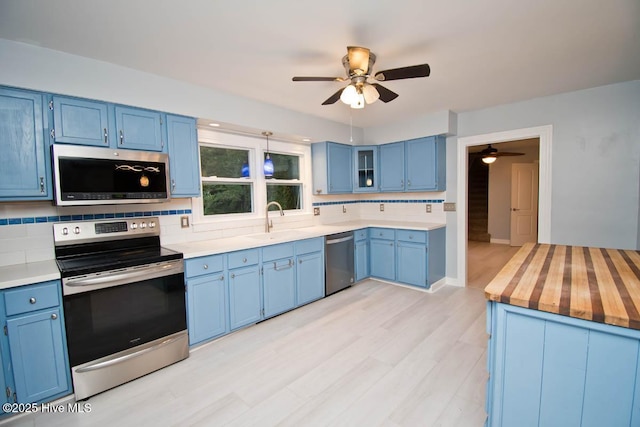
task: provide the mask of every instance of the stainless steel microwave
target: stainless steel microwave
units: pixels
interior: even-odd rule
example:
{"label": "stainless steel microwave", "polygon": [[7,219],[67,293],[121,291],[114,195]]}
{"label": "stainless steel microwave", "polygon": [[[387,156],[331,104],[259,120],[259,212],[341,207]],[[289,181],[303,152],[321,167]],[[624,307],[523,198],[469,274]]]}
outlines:
{"label": "stainless steel microwave", "polygon": [[119,150],[104,148],[54,144],[52,149],[55,201],[57,205],[127,204],[163,202],[170,200],[168,158],[167,154],[132,150]]}

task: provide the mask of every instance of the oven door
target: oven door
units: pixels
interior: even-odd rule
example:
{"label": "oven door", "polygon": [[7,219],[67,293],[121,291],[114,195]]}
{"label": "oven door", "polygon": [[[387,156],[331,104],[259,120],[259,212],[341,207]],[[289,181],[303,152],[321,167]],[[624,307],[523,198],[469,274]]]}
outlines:
{"label": "oven door", "polygon": [[185,290],[182,260],[174,260],[144,266],[63,279],[63,296],[70,363],[73,367],[155,341],[187,329],[186,320]]}

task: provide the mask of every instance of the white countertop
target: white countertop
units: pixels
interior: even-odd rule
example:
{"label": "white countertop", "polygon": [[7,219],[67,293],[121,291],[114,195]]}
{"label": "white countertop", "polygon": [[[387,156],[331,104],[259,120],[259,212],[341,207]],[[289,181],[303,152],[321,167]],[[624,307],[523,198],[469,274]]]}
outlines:
{"label": "white countertop", "polygon": [[[276,230],[269,233],[265,233],[210,240],[164,245],[168,248],[183,253],[185,259],[265,246],[309,238],[319,237],[331,234],[371,227],[377,227],[401,229],[422,230],[426,231],[444,227],[446,224],[390,221],[374,221],[360,220],[347,222],[284,230]],[[55,259],[37,262],[27,263],[0,267],[0,289],[4,289],[46,281],[60,279],[60,274]]]}
{"label": "white countertop", "polygon": [[359,220],[354,221],[307,227],[303,228],[283,230],[276,230],[269,233],[264,233],[200,241],[163,245],[168,248],[182,253],[185,259],[265,246],[309,238],[319,237],[331,234],[371,227],[377,227],[401,229],[420,230],[426,231],[444,227],[446,224],[391,221],[375,221]]}
{"label": "white countertop", "polygon": [[4,289],[47,281],[60,279],[60,274],[55,260],[48,260],[46,261],[34,262],[0,267],[0,289]]}

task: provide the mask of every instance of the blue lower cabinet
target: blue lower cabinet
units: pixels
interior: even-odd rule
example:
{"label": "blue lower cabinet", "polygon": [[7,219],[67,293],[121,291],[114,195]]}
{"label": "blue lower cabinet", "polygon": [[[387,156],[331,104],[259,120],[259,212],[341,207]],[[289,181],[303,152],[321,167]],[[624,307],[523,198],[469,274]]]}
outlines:
{"label": "blue lower cabinet", "polygon": [[2,292],[2,301],[0,311],[6,334],[0,341],[0,352],[3,370],[1,377],[7,402],[23,403],[46,402],[71,393],[70,369],[67,356],[66,337],[64,327],[64,315],[60,304],[62,299],[60,281],[50,281],[37,284],[8,289]]}
{"label": "blue lower cabinet", "polygon": [[397,258],[397,281],[401,283],[422,287],[428,287],[427,274],[427,247],[423,244],[398,241],[396,250]]}
{"label": "blue lower cabinet", "polygon": [[56,308],[7,320],[7,327],[11,357],[14,372],[15,388],[18,402],[34,402],[43,400],[69,390],[65,357],[66,351],[63,338],[63,322],[60,316],[60,309]]}
{"label": "blue lower cabinet", "polygon": [[261,293],[260,270],[258,265],[246,267],[229,270],[228,277],[228,284],[230,329],[234,330],[244,326],[259,322],[262,318]]}
{"label": "blue lower cabinet", "polygon": [[369,261],[369,245],[368,234],[366,230],[359,230],[355,232],[356,240],[354,244],[355,276],[356,283],[370,276]]}
{"label": "blue lower cabinet", "polygon": [[395,281],[396,275],[396,269],[395,262],[396,258],[395,253],[395,242],[392,240],[387,240],[373,239],[370,240],[370,272],[372,277],[380,278],[386,280]]}
{"label": "blue lower cabinet", "polygon": [[264,305],[264,316],[267,318],[290,310],[295,307],[296,300],[295,296],[296,286],[295,264],[293,258],[287,258],[263,263],[263,283]]}
{"label": "blue lower cabinet", "polygon": [[487,319],[491,331],[488,356],[490,378],[488,383],[487,400],[488,426],[640,426],[640,331],[592,322],[498,303],[490,302]]}
{"label": "blue lower cabinet", "polygon": [[320,251],[312,253],[297,256],[296,286],[297,294],[296,305],[299,306],[324,297],[325,291],[324,268],[324,260],[323,253]]}
{"label": "blue lower cabinet", "polygon": [[228,332],[226,303],[227,299],[226,290],[226,284],[223,271],[187,280],[187,299],[188,329],[190,346],[206,340],[214,338]]}

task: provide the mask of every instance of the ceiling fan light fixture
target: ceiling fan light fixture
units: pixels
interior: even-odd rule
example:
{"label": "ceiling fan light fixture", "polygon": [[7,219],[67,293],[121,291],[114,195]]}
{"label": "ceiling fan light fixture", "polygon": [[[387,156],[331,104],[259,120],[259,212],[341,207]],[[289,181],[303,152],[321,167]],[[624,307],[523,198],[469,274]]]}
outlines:
{"label": "ceiling fan light fixture", "polygon": [[491,164],[495,162],[497,158],[498,157],[496,157],[492,155],[488,155],[483,157],[482,160],[485,164]]}
{"label": "ceiling fan light fixture", "polygon": [[354,98],[352,103],[350,105],[352,109],[363,109],[365,105],[365,96],[361,93],[357,93]]}
{"label": "ceiling fan light fixture", "polygon": [[357,95],[357,91],[355,86],[350,84],[343,90],[341,95],[340,96],[340,100],[344,103],[348,105],[350,105],[354,102]]}
{"label": "ceiling fan light fixture", "polygon": [[380,96],[378,91],[375,87],[368,84],[363,87],[363,93],[365,100],[367,104],[371,104],[378,100]]}

